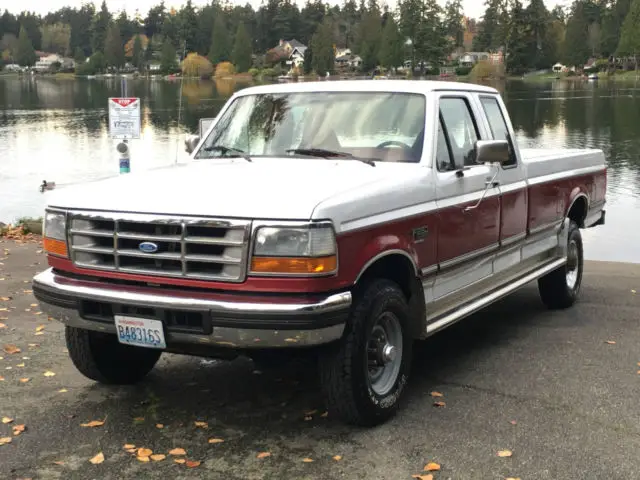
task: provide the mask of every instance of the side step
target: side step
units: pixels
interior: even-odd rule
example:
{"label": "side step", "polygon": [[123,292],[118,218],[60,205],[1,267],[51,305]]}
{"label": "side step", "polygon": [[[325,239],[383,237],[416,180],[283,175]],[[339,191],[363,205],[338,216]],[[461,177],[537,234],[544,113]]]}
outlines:
{"label": "side step", "polygon": [[476,312],[505,297],[529,283],[565,265],[567,260],[565,256],[531,272],[520,278],[510,282],[499,288],[475,300],[456,309],[450,313],[444,315],[433,322],[427,325],[427,335],[430,335]]}

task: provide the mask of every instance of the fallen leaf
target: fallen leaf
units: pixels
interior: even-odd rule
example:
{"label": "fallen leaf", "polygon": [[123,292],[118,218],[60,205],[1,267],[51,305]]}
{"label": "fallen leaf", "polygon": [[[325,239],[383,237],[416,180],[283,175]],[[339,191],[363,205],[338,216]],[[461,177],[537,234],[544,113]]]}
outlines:
{"label": "fallen leaf", "polygon": [[41,325],[36,328],[36,332],[40,332],[40,331],[44,330],[45,326],[46,325]]}
{"label": "fallen leaf", "polygon": [[515,425],[518,423],[514,420],[512,420],[509,422],[513,425]]}
{"label": "fallen leaf", "polygon": [[0,329],[2,329],[7,328],[6,324],[0,322]]}
{"label": "fallen leaf", "polygon": [[207,422],[199,421],[195,421],[194,423],[196,427],[203,428],[208,428],[208,424]]}
{"label": "fallen leaf", "polygon": [[342,458],[342,456],[338,455],[336,455],[332,457],[335,461],[340,461]]}
{"label": "fallen leaf", "polygon": [[36,307],[39,305],[35,303],[34,303],[29,305],[32,307]]}
{"label": "fallen leaf", "polygon": [[637,293],[636,290],[632,289],[631,292],[632,294],[636,294]]}
{"label": "fallen leaf", "polygon": [[159,423],[157,425],[156,423],[156,428],[160,429],[164,428],[164,425]]}
{"label": "fallen leaf", "polygon": [[442,467],[438,464],[434,462],[430,462],[424,467],[424,471],[439,471],[441,468]]}
{"label": "fallen leaf", "polygon": [[148,457],[152,455],[153,453],[154,452],[150,449],[146,448],[139,448],[137,451],[137,456],[140,457]]}
{"label": "fallen leaf", "polygon": [[269,452],[262,452],[258,454],[257,457],[259,459],[265,458],[271,456],[271,453]]}
{"label": "fallen leaf", "polygon": [[198,461],[186,460],[186,466],[189,468],[194,468],[198,467],[201,463],[201,461]]}
{"label": "fallen leaf", "polygon": [[186,463],[186,460],[183,458],[176,458],[178,459],[174,459],[174,462],[178,464],[182,464]]}
{"label": "fallen leaf", "polygon": [[30,381],[30,378],[21,378],[19,381],[22,383],[26,383]]}
{"label": "fallen leaf", "polygon": [[2,376],[0,376],[0,381],[5,381],[5,378]]}
{"label": "fallen leaf", "polygon": [[12,299],[9,297],[0,297],[0,301],[9,301]]}
{"label": "fallen leaf", "polygon": [[512,456],[512,452],[509,450],[500,450],[502,451],[498,451],[497,454],[500,457],[510,457]]}
{"label": "fallen leaf", "polygon": [[442,407],[446,406],[446,403],[442,401],[437,401],[439,402],[434,402],[434,404],[433,405],[437,407]]}
{"label": "fallen leaf", "polygon": [[322,418],[324,418],[328,417],[328,411],[327,411],[322,414],[321,415]]}
{"label": "fallen leaf", "polygon": [[434,478],[432,474],[422,475],[414,474],[416,475],[412,475],[412,479],[413,478],[420,480],[433,480],[433,478]]}
{"label": "fallen leaf", "polygon": [[134,420],[136,422],[144,422],[145,418],[143,417],[135,417]]}
{"label": "fallen leaf", "polygon": [[310,411],[305,413],[306,416],[311,416],[317,413],[317,410],[312,410]]}
{"label": "fallen leaf", "polygon": [[606,341],[606,343],[612,345],[616,344],[616,342],[611,340],[607,340],[609,341]]}
{"label": "fallen leaf", "polygon": [[96,427],[103,426],[106,420],[106,419],[102,421],[98,420],[94,420],[87,423],[79,424],[83,427]]}
{"label": "fallen leaf", "polygon": [[18,436],[19,435],[25,431],[26,427],[24,424],[20,424],[22,425],[15,425],[13,428],[13,432],[14,436]]}
{"label": "fallen leaf", "polygon": [[305,463],[312,463],[313,461],[313,459],[309,458],[304,458],[302,461]]}
{"label": "fallen leaf", "polygon": [[12,442],[12,438],[10,437],[1,437],[0,440],[0,446],[7,444]]}
{"label": "fallen leaf", "polygon": [[519,477],[508,477],[504,480],[521,480],[521,478]]}
{"label": "fallen leaf", "polygon": [[29,343],[28,346],[31,347],[36,348],[34,347],[39,347],[39,344],[31,343]]}
{"label": "fallen leaf", "polygon": [[5,417],[2,418],[2,423],[5,424],[12,423],[14,420],[11,418],[5,416]]}
{"label": "fallen leaf", "polygon": [[95,465],[103,463],[105,459],[104,454],[101,452],[99,453],[89,460],[90,462],[91,463]]}
{"label": "fallen leaf", "polygon": [[65,393],[69,391],[65,388],[61,388],[63,389],[58,390],[58,393]]}
{"label": "fallen leaf", "polygon": [[145,462],[145,463],[150,461],[150,460],[149,456],[136,456],[137,460],[141,462]]}
{"label": "fallen leaf", "polygon": [[62,461],[56,461],[52,462],[52,463],[59,466],[63,466],[64,464],[64,462]]}
{"label": "fallen leaf", "polygon": [[42,312],[38,311],[40,312],[35,312],[34,315],[39,316],[37,315],[42,315]]}
{"label": "fallen leaf", "polygon": [[25,367],[25,363],[24,362],[22,363],[18,364],[15,366],[21,368]]}
{"label": "fallen leaf", "polygon": [[124,446],[123,444],[123,449],[127,450],[135,448],[135,445],[133,444],[125,444]]}
{"label": "fallen leaf", "polygon": [[34,335],[36,336],[40,336],[44,334],[44,332],[35,332]]}
{"label": "fallen leaf", "polygon": [[137,450],[136,448],[126,449],[127,452],[132,454],[136,454]]}
{"label": "fallen leaf", "polygon": [[46,377],[52,377],[56,375],[55,373],[51,371],[48,371],[43,374]]}
{"label": "fallen leaf", "polygon": [[210,438],[208,441],[209,444],[214,444],[223,443],[224,441],[223,439],[217,438]]}
{"label": "fallen leaf", "polygon": [[175,456],[186,455],[186,451],[182,448],[175,448],[167,452],[171,455]]}
{"label": "fallen leaf", "polygon": [[8,311],[8,308],[0,308],[0,311]]}
{"label": "fallen leaf", "polygon": [[313,417],[309,416],[305,416],[304,419],[304,421],[309,421],[313,419]]}
{"label": "fallen leaf", "polygon": [[161,461],[165,459],[166,457],[166,455],[162,454],[155,454],[150,456],[150,458],[154,461]]}
{"label": "fallen leaf", "polygon": [[23,290],[23,293],[28,294],[32,293],[32,290]]}
{"label": "fallen leaf", "polygon": [[8,344],[3,347],[4,352],[8,354],[15,354],[21,352],[20,347],[19,349],[16,345],[10,344]]}
{"label": "fallen leaf", "polygon": [[431,391],[431,396],[435,398],[438,397],[443,397],[443,394],[439,392],[435,391],[433,391],[432,393]]}

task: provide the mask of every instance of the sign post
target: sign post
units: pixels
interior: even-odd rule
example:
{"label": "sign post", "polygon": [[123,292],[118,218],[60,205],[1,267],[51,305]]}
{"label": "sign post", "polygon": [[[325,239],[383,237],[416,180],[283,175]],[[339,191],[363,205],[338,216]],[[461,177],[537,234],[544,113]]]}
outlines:
{"label": "sign post", "polygon": [[119,139],[123,141],[117,145],[117,150],[120,156],[120,173],[130,173],[130,158],[128,144],[128,139],[139,139],[141,130],[140,111],[140,98],[116,98],[109,98],[109,134],[112,139]]}

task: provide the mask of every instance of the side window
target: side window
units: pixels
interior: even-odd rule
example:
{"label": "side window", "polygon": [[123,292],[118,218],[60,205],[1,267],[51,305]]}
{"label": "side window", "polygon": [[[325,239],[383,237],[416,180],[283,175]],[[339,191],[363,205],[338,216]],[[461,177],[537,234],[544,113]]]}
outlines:
{"label": "side window", "polygon": [[481,102],[489,123],[493,136],[494,140],[506,140],[509,142],[510,160],[505,166],[512,166],[516,165],[517,161],[511,137],[503,114],[497,99],[492,97],[481,97]]}
{"label": "side window", "polygon": [[454,163],[456,169],[476,165],[475,160],[475,144],[478,139],[478,132],[471,112],[467,101],[463,98],[440,98],[440,113],[449,142]]}
{"label": "side window", "polygon": [[438,171],[450,171],[455,169],[455,166],[452,160],[447,138],[444,130],[441,115],[438,126],[438,136],[436,148],[436,163]]}

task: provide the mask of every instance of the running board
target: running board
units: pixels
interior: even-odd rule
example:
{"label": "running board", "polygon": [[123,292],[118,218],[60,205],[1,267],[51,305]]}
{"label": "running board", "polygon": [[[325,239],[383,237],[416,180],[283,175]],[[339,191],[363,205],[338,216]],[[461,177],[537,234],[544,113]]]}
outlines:
{"label": "running board", "polygon": [[427,325],[426,334],[430,335],[478,311],[503,298],[531,282],[561,267],[566,264],[567,259],[565,257],[556,260],[514,281],[510,282],[504,286],[485,295],[472,302],[455,309],[452,313],[446,314],[432,323]]}

